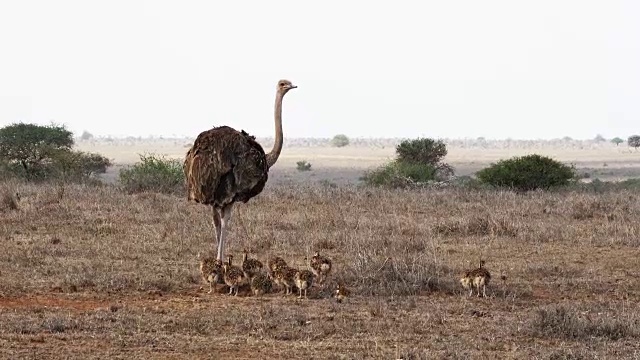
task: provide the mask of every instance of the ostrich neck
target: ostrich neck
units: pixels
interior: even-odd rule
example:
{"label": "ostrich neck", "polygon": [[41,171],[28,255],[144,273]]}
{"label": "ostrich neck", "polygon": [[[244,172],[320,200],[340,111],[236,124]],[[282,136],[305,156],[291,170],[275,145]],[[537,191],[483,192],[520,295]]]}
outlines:
{"label": "ostrich neck", "polygon": [[266,155],[268,167],[271,168],[277,161],[282,149],[283,143],[282,116],[282,104],[284,93],[278,91],[276,95],[275,105],[274,109],[275,127],[275,141],[272,150]]}

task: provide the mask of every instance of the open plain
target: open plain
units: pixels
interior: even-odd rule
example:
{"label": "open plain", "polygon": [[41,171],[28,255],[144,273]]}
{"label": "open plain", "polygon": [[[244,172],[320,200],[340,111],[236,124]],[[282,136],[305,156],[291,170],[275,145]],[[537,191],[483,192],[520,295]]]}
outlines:
{"label": "open plain", "polygon": [[[227,250],[239,258],[243,248],[265,263],[270,255],[280,255],[291,264],[304,269],[304,258],[317,250],[333,259],[334,268],[325,286],[314,285],[307,300],[275,293],[256,298],[243,289],[238,297],[227,296],[221,284],[216,294],[207,294],[208,286],[200,281],[197,254],[213,247],[211,209],[185,201],[187,197],[150,193],[128,194],[116,188],[117,169],[136,161],[138,153],[152,152],[181,160],[189,140],[78,142],[80,150],[100,152],[117,163],[104,178],[107,186],[1,183],[2,192],[22,194],[16,209],[0,207],[0,358],[109,358],[364,359],[639,359],[640,349],[640,193],[627,189],[599,191],[575,190],[521,193],[456,187],[413,190],[386,190],[359,186],[361,173],[394,157],[393,142],[333,148],[328,146],[296,144],[285,147],[262,195],[235,207]],[[500,159],[534,152],[570,162],[590,179],[617,180],[640,176],[640,153],[624,146],[586,142],[551,144],[507,142],[468,146],[464,144],[451,145],[446,160],[462,175],[468,175]],[[492,275],[487,298],[469,297],[457,281],[464,270],[475,267],[481,258]],[[351,296],[339,304],[331,296],[331,290],[339,281],[351,289]],[[312,171],[297,172],[296,161],[310,161]]]}

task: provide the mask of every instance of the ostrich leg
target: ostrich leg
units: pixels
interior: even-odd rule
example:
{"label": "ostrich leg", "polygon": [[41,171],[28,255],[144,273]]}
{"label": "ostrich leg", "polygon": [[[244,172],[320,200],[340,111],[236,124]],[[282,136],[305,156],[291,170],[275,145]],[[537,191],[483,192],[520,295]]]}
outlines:
{"label": "ostrich leg", "polygon": [[218,248],[217,259],[222,261],[224,254],[225,243],[227,232],[226,234],[227,227],[231,218],[231,215],[233,204],[230,204],[221,209],[221,220],[220,235],[218,244]]}
{"label": "ostrich leg", "polygon": [[[215,250],[216,243],[219,244],[220,242],[221,226],[221,217],[219,209],[212,205],[213,224],[215,231],[216,240],[215,243],[212,243],[212,246]],[[213,283],[222,284],[224,283],[223,278],[217,274],[216,274],[210,283],[211,287]],[[219,256],[217,260],[220,260]]]}
{"label": "ostrich leg", "polygon": [[212,207],[213,213],[213,223],[216,235],[216,242],[218,245],[220,241],[221,229],[221,217],[220,212],[216,207]]}

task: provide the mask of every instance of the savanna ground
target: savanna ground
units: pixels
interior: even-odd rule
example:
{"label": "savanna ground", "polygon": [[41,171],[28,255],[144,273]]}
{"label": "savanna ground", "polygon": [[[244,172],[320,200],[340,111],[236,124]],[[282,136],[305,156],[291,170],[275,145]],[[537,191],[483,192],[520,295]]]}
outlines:
{"label": "savanna ground", "polygon": [[[314,287],[308,300],[273,293],[258,299],[243,292],[237,298],[225,295],[222,286],[217,294],[207,294],[199,276],[197,253],[212,247],[211,211],[177,196],[148,193],[126,194],[111,186],[1,184],[2,189],[19,190],[22,196],[17,209],[0,208],[0,355],[4,358],[258,358],[389,359],[474,358],[541,359],[640,358],[640,194],[629,190],[532,192],[528,194],[452,188],[403,191],[362,188],[353,184],[365,168],[377,165],[393,156],[393,148],[299,148],[286,148],[264,193],[247,203],[236,206],[231,224],[228,253],[238,256],[244,247],[263,261],[275,253],[302,269],[305,257],[317,250],[333,259],[335,267],[326,287]],[[456,166],[457,173],[469,174],[500,158],[534,151],[574,163],[593,178],[616,179],[639,175],[640,153],[609,146],[595,149],[451,149],[447,161]],[[460,272],[475,265],[483,257],[493,276],[486,300],[467,296],[457,282]],[[180,157],[186,149],[180,144],[171,148],[135,145],[91,147],[122,164],[136,160],[135,152],[152,151]],[[329,296],[330,288],[339,280],[352,290],[352,296],[341,305]],[[313,164],[311,172],[296,172],[294,163],[304,158]]]}

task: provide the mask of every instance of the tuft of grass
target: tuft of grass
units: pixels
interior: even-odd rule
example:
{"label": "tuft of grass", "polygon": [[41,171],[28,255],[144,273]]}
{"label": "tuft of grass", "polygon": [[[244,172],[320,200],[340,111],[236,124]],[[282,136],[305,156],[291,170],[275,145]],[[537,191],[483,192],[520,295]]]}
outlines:
{"label": "tuft of grass", "polygon": [[562,306],[550,306],[552,307],[538,309],[533,319],[530,324],[530,331],[534,336],[552,338],[579,339],[586,339],[596,337],[603,337],[614,341],[625,338],[637,338],[640,334],[638,327],[640,323],[638,318],[625,319],[619,318],[620,314],[610,314],[605,316],[599,315],[588,317],[579,315],[575,309]]}
{"label": "tuft of grass", "polygon": [[0,202],[0,211],[7,210],[17,210],[19,209],[19,205],[20,195],[17,193],[7,191],[3,191],[2,194]]}
{"label": "tuft of grass", "polygon": [[483,216],[473,215],[467,218],[459,218],[449,219],[436,223],[433,227],[433,231],[438,234],[446,236],[472,235],[489,236],[502,236],[517,237],[519,229],[512,220],[505,218],[495,218],[487,215]]}
{"label": "tuft of grass", "polygon": [[458,292],[456,281],[451,270],[445,266],[436,264],[432,260],[425,257],[406,254],[393,257],[381,258],[365,252],[356,255],[352,264],[341,278],[342,281],[354,287],[359,294],[369,296],[401,296],[423,294],[437,291],[452,294]]}
{"label": "tuft of grass", "polygon": [[310,163],[305,160],[301,160],[296,163],[296,169],[299,171],[310,171],[311,169],[311,163]]}

